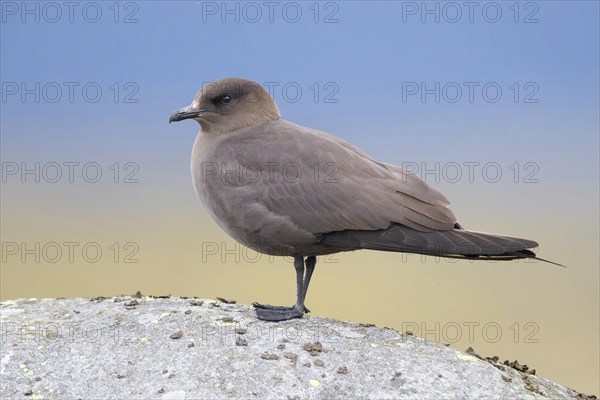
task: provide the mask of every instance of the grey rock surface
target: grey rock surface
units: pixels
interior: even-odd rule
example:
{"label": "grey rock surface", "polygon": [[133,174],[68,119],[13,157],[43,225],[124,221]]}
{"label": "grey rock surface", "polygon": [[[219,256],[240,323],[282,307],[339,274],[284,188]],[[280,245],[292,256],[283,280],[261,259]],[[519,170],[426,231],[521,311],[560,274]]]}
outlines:
{"label": "grey rock surface", "polygon": [[257,321],[252,307],[204,299],[126,296],[117,298],[17,300],[1,303],[0,399],[57,399],[320,399],[374,398],[379,399],[423,398],[428,399],[491,399],[578,398],[577,392],[536,376],[434,343],[388,329],[312,316],[281,323]]}

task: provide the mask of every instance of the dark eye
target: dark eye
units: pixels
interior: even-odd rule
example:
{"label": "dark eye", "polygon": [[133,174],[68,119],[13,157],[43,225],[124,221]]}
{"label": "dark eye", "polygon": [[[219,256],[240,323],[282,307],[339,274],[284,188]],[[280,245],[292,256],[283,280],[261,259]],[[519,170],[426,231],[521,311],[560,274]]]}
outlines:
{"label": "dark eye", "polygon": [[226,95],[222,97],[220,101],[223,104],[227,104],[231,102],[232,98],[230,96]]}

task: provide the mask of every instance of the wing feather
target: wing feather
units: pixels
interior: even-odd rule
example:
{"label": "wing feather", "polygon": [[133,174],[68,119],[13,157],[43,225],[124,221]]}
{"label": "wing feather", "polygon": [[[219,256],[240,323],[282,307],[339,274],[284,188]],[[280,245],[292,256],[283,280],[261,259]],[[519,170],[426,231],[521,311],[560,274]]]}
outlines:
{"label": "wing feather", "polygon": [[[419,231],[449,231],[455,226],[456,219],[449,207],[449,202],[442,194],[415,176],[396,166],[376,162],[363,152],[340,139],[322,132],[280,120],[270,122],[238,136],[234,135],[221,143],[217,157],[229,164],[253,165],[253,174],[257,169],[263,179],[250,179],[241,174],[231,188],[243,188],[253,192],[253,200],[274,214],[288,217],[299,227],[314,234],[348,230],[376,230],[388,228],[394,223],[402,224]],[[222,168],[239,169],[239,165],[227,165]]]}

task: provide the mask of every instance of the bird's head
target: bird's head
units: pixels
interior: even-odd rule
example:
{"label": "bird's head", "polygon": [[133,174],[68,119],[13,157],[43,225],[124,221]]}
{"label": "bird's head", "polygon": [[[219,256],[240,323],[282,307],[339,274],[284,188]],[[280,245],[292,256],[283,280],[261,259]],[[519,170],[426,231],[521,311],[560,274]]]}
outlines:
{"label": "bird's head", "polygon": [[280,118],[279,109],[270,94],[259,84],[249,80],[238,78],[227,78],[205,85],[196,95],[191,105],[175,111],[169,118],[169,122],[179,121],[187,119],[194,119],[199,122],[204,133],[217,134],[234,131],[244,127],[259,125]]}

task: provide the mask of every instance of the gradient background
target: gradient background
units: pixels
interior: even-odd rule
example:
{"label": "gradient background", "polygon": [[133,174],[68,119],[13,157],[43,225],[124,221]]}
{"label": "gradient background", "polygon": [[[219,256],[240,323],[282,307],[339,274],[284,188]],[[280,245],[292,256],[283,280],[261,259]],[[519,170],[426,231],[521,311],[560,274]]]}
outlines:
{"label": "gradient background", "polygon": [[[37,1],[27,3],[39,15],[22,14],[22,2],[2,2],[1,38],[1,153],[4,173],[14,165],[47,168],[37,184],[34,175],[6,175],[2,181],[1,214],[2,252],[1,299],[88,296],[142,293],[234,298],[241,303],[292,304],[294,295],[294,273],[289,259],[270,259],[238,246],[217,227],[197,201],[190,179],[189,156],[198,126],[191,122],[167,125],[169,113],[189,103],[203,83],[232,75],[279,85],[273,94],[285,119],[340,135],[379,160],[400,165],[409,162],[431,169],[439,161],[440,173],[423,176],[450,199],[461,224],[470,229],[522,236],[540,241],[539,256],[568,265],[568,269],[532,262],[493,263],[443,260],[366,251],[330,256],[318,264],[307,302],[314,314],[404,329],[412,323],[430,330],[417,335],[446,343],[457,331],[443,329],[457,324],[465,328],[453,346],[462,350],[472,345],[480,354],[518,360],[537,369],[539,375],[598,396],[599,356],[599,7],[596,1],[564,1],[519,3],[516,23],[514,2],[498,3],[503,14],[497,23],[487,22],[481,14],[486,2],[478,3],[471,23],[465,6],[457,23],[448,22],[456,14],[444,3],[438,3],[440,19],[421,13],[422,2],[375,2],[299,3],[303,16],[294,24],[295,8],[279,2],[270,23],[267,7],[254,24],[255,10],[232,2],[227,5],[235,14],[223,14],[221,2],[121,2],[116,20],[114,2],[77,3],[71,23],[65,7],[60,16]],[[403,101],[403,82],[480,83],[472,103],[465,92],[457,103],[413,96]],[[451,163],[480,162],[471,182],[465,166],[457,183],[440,172],[442,167]],[[78,161],[72,184],[63,165],[61,180],[52,184],[52,165]],[[54,263],[51,243],[78,242],[72,261],[64,252]],[[482,98],[481,86],[494,81],[504,90],[495,104]],[[101,167],[102,177],[96,184],[85,181],[80,166],[92,162]],[[89,81],[98,84],[103,94],[97,102],[86,101],[80,89]],[[80,253],[85,243],[95,243],[103,250],[99,261],[91,262]],[[496,183],[482,173],[482,164],[497,162],[503,175]],[[34,88],[40,82],[39,96],[10,94],[14,84]],[[293,89],[285,97],[280,88],[291,82],[301,86],[302,95],[295,103]],[[127,162],[137,165],[136,183],[124,183]],[[538,88],[534,103],[524,103],[528,81]],[[91,20],[97,7],[103,12],[97,23],[88,22],[81,13],[85,6]],[[22,247],[34,248],[37,241],[47,254],[25,254]],[[71,103],[64,82],[78,82]],[[54,103],[55,94],[49,81],[63,87],[62,96]],[[137,263],[124,262],[126,253],[136,249]],[[535,167],[537,182],[528,182],[524,175]],[[503,329],[497,341],[495,329],[484,332],[485,323]],[[136,88],[135,103],[125,102],[125,94]],[[111,166],[117,161],[121,172],[116,184]],[[516,81],[521,90],[516,102],[510,87]],[[471,342],[465,323],[477,323]],[[316,99],[310,88],[316,81],[322,89]],[[336,87],[335,104],[324,99]],[[513,164],[517,161],[521,172],[515,183]],[[116,242],[121,249],[116,258],[110,246]],[[419,8],[417,15],[402,14],[414,6]],[[120,89],[118,98],[110,87],[116,82]],[[315,23],[315,6],[320,12]]]}

